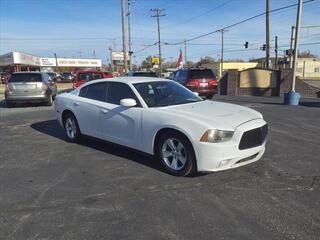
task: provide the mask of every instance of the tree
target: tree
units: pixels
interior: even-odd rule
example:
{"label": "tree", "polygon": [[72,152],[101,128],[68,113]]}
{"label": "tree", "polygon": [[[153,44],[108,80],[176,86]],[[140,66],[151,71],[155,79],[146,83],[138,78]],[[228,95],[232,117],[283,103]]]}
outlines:
{"label": "tree", "polygon": [[317,58],[318,56],[314,54],[310,53],[310,51],[302,51],[304,52],[299,52],[298,54],[298,58]]}

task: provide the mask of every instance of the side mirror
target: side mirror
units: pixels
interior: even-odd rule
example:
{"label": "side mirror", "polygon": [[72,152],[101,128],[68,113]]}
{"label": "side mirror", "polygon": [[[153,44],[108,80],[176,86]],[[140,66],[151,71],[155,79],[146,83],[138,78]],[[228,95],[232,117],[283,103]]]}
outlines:
{"label": "side mirror", "polygon": [[136,100],[129,98],[124,99],[120,100],[120,105],[126,107],[133,107],[137,105],[137,104]]}
{"label": "side mirror", "polygon": [[192,92],[197,96],[199,96],[199,93],[197,92]]}

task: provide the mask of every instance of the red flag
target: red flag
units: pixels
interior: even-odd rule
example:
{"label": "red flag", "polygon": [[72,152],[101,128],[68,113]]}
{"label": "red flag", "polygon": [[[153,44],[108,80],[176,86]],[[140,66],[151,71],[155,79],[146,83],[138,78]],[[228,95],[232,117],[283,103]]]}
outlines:
{"label": "red flag", "polygon": [[183,67],[183,58],[181,49],[180,48],[180,52],[176,67],[178,69],[182,69]]}

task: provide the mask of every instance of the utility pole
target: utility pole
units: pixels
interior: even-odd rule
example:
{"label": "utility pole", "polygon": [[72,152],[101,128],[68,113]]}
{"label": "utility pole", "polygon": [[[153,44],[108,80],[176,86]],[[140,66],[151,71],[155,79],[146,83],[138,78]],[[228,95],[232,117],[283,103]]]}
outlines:
{"label": "utility pole", "polygon": [[54,53],[55,60],[56,72],[58,72],[58,64],[57,55],[58,54]]}
{"label": "utility pole", "polygon": [[295,91],[296,71],[298,54],[299,40],[300,31],[300,27],[302,11],[302,0],[298,0],[297,18],[296,22],[295,35],[294,49],[293,60],[293,70],[292,77],[291,92],[295,92]]}
{"label": "utility pole", "polygon": [[93,58],[96,58],[96,54],[94,49],[93,52]]}
{"label": "utility pole", "polygon": [[127,56],[126,52],[127,54],[126,45],[126,39],[125,22],[125,0],[122,0],[121,7],[122,24],[122,40],[123,50],[124,66],[124,74],[126,74],[128,69],[127,66]]}
{"label": "utility pole", "polygon": [[189,67],[187,65],[187,47],[186,40],[184,40],[184,54],[185,68]]}
{"label": "utility pole", "polygon": [[270,50],[270,38],[269,33],[270,35],[270,28],[269,30],[270,25],[269,21],[270,7],[270,0],[266,0],[266,60],[265,58],[266,62],[266,67],[268,70],[269,66]]}
{"label": "utility pole", "polygon": [[112,56],[112,51],[113,51],[111,47],[109,47],[110,61],[111,72],[114,72],[114,68]]}
{"label": "utility pole", "polygon": [[221,54],[220,69],[220,78],[222,78],[223,71],[224,55],[224,33],[228,31],[224,29],[220,29],[219,32],[221,32]]}
{"label": "utility pole", "polygon": [[155,8],[157,9],[152,9],[150,10],[156,14],[151,16],[151,17],[155,17],[157,18],[158,34],[158,38],[159,54],[159,77],[161,78],[162,69],[162,65],[161,50],[161,44],[160,27],[160,17],[164,16],[166,15],[161,13],[165,10],[163,9]]}
{"label": "utility pole", "polygon": [[278,38],[279,37],[275,36],[275,65],[274,66],[277,71],[278,68]]}
{"label": "utility pole", "polygon": [[170,68],[172,68],[173,64],[173,57],[170,57]]}
{"label": "utility pole", "polygon": [[289,59],[290,65],[290,69],[292,69],[292,61],[293,57],[292,59],[293,54],[293,50],[294,36],[295,27],[293,26],[292,25],[291,31],[291,35],[290,48]]}
{"label": "utility pole", "polygon": [[129,61],[129,70],[132,71],[132,51],[131,34],[131,0],[127,0],[128,6],[128,11],[127,15],[128,17],[128,38],[129,58],[130,58]]}

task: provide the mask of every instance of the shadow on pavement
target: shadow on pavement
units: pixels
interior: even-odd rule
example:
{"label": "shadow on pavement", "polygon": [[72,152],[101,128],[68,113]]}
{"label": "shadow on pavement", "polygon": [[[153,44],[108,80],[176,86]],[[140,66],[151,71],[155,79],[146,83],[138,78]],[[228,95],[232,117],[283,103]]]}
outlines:
{"label": "shadow on pavement", "polygon": [[308,107],[311,107],[320,108],[320,102],[300,102],[300,105]]}
{"label": "shadow on pavement", "polygon": [[[157,161],[151,156],[126,147],[107,142],[98,139],[94,139],[90,137],[84,137],[79,144],[88,147],[119,157],[128,159],[135,162],[163,172],[163,170],[159,162]],[[68,142],[68,140],[63,130],[57,121],[58,120],[49,120],[35,123],[31,125],[31,128],[42,133],[59,139]]]}

